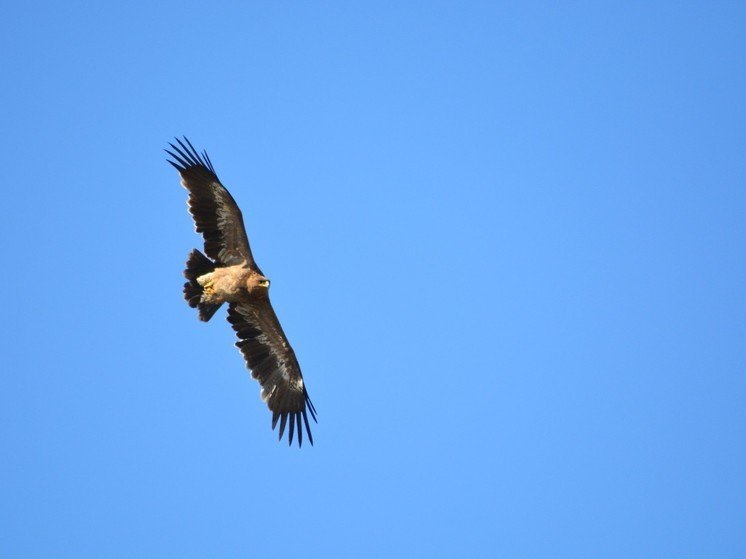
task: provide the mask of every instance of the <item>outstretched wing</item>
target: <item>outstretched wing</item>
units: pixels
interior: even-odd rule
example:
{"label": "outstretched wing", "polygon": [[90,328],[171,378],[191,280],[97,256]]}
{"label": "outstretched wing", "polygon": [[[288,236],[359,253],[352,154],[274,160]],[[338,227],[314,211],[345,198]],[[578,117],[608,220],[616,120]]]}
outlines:
{"label": "outstretched wing", "polygon": [[281,440],[289,417],[289,431],[288,442],[292,445],[296,424],[298,435],[298,445],[302,444],[303,431],[301,421],[302,417],[310,443],[314,445],[307,415],[307,411],[316,422],[316,412],[306,390],[300,368],[294,352],[288,342],[271,305],[268,297],[262,297],[249,302],[231,303],[228,310],[228,319],[240,340],[236,344],[242,353],[253,377],[257,379],[262,387],[261,396],[273,413],[272,428],[280,421],[279,439]]}
{"label": "outstretched wing", "polygon": [[170,144],[174,151],[165,150],[174,160],[167,160],[181,175],[181,184],[189,191],[188,206],[196,226],[196,231],[203,234],[205,253],[216,262],[226,266],[246,263],[256,268],[250,249],[241,212],[232,196],[220,182],[205,151],[200,155],[185,136],[183,142],[177,138],[178,146]]}

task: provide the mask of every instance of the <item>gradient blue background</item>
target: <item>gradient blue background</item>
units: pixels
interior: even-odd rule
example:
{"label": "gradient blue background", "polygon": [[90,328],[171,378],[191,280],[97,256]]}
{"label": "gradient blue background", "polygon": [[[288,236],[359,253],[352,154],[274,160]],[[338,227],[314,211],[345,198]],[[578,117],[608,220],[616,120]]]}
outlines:
{"label": "gradient blue background", "polygon": [[[746,8],[738,2],[608,3],[441,2],[301,3],[170,2],[148,5],[5,2],[3,8],[1,114],[3,282],[0,497],[0,557],[746,557],[746,264]],[[161,150],[179,133],[207,152],[244,211],[255,256],[273,282],[272,300],[300,360],[319,415],[315,447],[278,445],[256,383],[248,376],[224,317],[202,325],[181,298],[182,268],[189,249],[202,245],[185,210],[185,195]]]}

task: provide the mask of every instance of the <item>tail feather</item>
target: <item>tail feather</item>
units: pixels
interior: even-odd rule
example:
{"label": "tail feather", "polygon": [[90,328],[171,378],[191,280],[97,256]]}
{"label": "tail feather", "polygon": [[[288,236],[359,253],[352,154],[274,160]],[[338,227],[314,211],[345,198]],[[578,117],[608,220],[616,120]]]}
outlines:
{"label": "tail feather", "polygon": [[199,277],[215,270],[216,265],[198,250],[194,249],[189,255],[184,272],[184,276],[188,281],[184,285],[184,296],[191,308],[198,308],[200,321],[209,321],[216,311],[220,308],[221,304],[210,304],[202,302],[203,288],[197,281]]}

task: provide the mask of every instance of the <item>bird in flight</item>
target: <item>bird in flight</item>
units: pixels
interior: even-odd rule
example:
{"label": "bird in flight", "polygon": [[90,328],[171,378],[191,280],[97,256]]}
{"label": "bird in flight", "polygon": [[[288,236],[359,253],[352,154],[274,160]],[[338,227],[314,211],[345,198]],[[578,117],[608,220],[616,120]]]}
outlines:
{"label": "bird in flight", "polygon": [[261,384],[261,397],[267,404],[272,413],[272,430],[280,423],[279,440],[288,426],[288,444],[292,445],[297,425],[297,440],[300,448],[303,438],[302,418],[309,442],[314,445],[308,419],[308,412],[316,422],[316,411],[308,395],[297,358],[284,333],[270,302],[269,296],[270,280],[263,274],[253,258],[240,209],[227,189],[222,185],[206,152],[198,153],[186,137],[182,141],[176,138],[177,145],[169,143],[173,151],[165,150],[172,159],[167,160],[180,173],[182,186],[188,191],[188,206],[198,232],[203,235],[205,255],[195,248],[189,254],[184,275],[187,281],[184,285],[184,295],[190,307],[198,309],[200,321],[209,321],[223,303],[228,303],[228,318],[238,338],[236,345],[240,350],[252,375]]}

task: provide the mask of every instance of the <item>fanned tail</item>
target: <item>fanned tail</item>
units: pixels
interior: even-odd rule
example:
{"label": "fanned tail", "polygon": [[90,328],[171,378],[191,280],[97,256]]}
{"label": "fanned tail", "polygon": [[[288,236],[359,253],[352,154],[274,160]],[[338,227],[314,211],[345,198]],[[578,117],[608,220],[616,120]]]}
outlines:
{"label": "fanned tail", "polygon": [[216,267],[214,263],[198,250],[194,248],[189,255],[184,272],[184,276],[188,280],[184,285],[184,296],[191,308],[198,308],[200,321],[209,321],[216,311],[220,308],[221,304],[210,304],[202,302],[203,286],[198,283],[197,278],[214,271]]}

